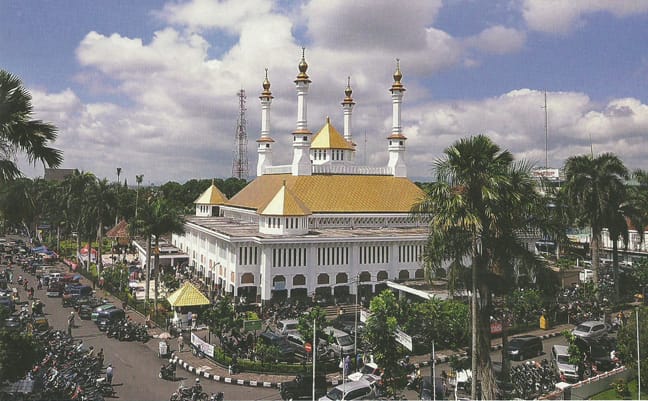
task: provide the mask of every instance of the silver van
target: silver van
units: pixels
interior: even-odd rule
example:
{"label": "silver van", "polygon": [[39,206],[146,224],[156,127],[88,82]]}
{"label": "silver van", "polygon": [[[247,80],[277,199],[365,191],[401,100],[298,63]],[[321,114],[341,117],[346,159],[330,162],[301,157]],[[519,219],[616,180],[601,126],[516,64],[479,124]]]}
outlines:
{"label": "silver van", "polygon": [[577,371],[577,367],[569,362],[569,356],[568,347],[564,345],[553,345],[551,352],[552,361],[555,370],[558,376],[566,381],[571,382],[575,382],[579,379]]}
{"label": "silver van", "polygon": [[333,355],[339,357],[353,354],[354,348],[354,341],[353,337],[349,334],[341,330],[332,327],[328,327],[324,329],[324,333],[330,336],[329,343],[329,352],[333,357]]}
{"label": "silver van", "polygon": [[277,329],[278,333],[282,335],[286,335],[290,333],[297,333],[297,327],[299,323],[300,322],[296,319],[283,319],[285,320],[280,320],[277,324]]}

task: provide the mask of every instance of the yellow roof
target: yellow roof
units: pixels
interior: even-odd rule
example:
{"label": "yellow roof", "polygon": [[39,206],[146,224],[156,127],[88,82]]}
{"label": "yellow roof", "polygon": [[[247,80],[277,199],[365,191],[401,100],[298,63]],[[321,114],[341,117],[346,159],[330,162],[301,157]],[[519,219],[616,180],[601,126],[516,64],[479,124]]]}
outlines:
{"label": "yellow roof", "polygon": [[185,282],[183,286],[167,297],[167,301],[174,307],[195,306],[202,305],[206,305],[210,304],[209,299],[197,289],[194,285],[189,282]]}
{"label": "yellow roof", "polygon": [[212,180],[211,186],[200,195],[194,202],[195,204],[199,204],[214,205],[223,204],[227,202],[227,198],[215,185]]}
{"label": "yellow roof", "polygon": [[294,176],[288,174],[264,175],[255,179],[225,204],[256,210],[263,210],[275,196],[284,184],[313,213],[407,213],[416,202],[423,198],[424,192],[407,178],[390,176],[342,175],[328,175]]}
{"label": "yellow roof", "polygon": [[345,149],[354,150],[352,144],[345,140],[343,136],[332,126],[328,117],[327,120],[323,128],[319,131],[313,139],[311,145],[311,149]]}
{"label": "yellow roof", "polygon": [[271,200],[268,204],[261,208],[259,214],[263,215],[286,216],[304,216],[312,214],[311,212],[305,204],[289,190],[288,190],[284,184],[281,188]]}

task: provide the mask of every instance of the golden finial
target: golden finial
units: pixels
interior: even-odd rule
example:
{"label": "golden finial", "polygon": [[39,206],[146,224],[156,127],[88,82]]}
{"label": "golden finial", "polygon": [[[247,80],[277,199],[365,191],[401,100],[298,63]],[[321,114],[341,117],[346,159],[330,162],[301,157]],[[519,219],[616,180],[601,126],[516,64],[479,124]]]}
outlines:
{"label": "golden finial", "polygon": [[265,78],[262,85],[263,86],[263,90],[260,97],[262,99],[272,99],[273,97],[270,90],[270,86],[271,86],[270,82],[268,78],[268,68],[265,68]]}
{"label": "golden finial", "polygon": [[392,91],[396,90],[401,91],[405,91],[405,89],[402,84],[401,81],[402,77],[402,73],[400,69],[400,59],[396,58],[396,70],[393,75],[394,81],[391,88]]}
{"label": "golden finial", "polygon": [[307,68],[308,70],[308,65],[305,59],[305,47],[302,47],[302,57],[299,64],[298,69],[299,67],[299,73],[297,77],[297,80],[302,81],[308,80],[309,76],[306,74]]}
{"label": "golden finial", "polygon": [[350,86],[350,76],[348,76],[347,79],[347,86],[345,89],[345,94],[347,98],[351,98],[352,90]]}

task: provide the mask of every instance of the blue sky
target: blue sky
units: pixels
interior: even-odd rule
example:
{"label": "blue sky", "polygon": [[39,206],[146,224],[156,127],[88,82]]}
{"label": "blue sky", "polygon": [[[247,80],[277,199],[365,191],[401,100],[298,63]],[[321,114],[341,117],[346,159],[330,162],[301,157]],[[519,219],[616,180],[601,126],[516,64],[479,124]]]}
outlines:
{"label": "blue sky", "polygon": [[[338,0],[282,1],[254,0],[126,1],[37,0],[25,2],[0,0],[0,67],[19,76],[32,93],[37,117],[53,123],[60,129],[55,147],[64,150],[64,167],[91,171],[100,177],[115,178],[117,166],[130,183],[141,173],[147,183],[230,176],[238,106],[236,91],[246,89],[249,171],[256,172],[256,143],[260,130],[259,95],[266,67],[272,84],[271,136],[277,141],[274,151],[276,165],[291,162],[290,141],[296,118],[295,78],[301,49],[304,45],[312,83],[308,99],[308,126],[315,133],[323,126],[327,115],[341,132],[342,112],[340,107],[347,76],[351,76],[354,101],[353,128],[358,162],[376,166],[387,164],[386,139],[391,127],[391,101],[389,93],[396,58],[400,58],[406,92],[403,105],[403,129],[408,139],[407,162],[411,178],[429,178],[433,160],[458,138],[483,133],[519,157],[544,166],[545,150],[543,91],[548,91],[549,165],[559,168],[568,156],[590,152],[615,152],[630,168],[648,168],[648,1],[531,0],[482,1],[472,0],[348,1]],[[29,176],[42,175],[42,167],[25,169]]]}

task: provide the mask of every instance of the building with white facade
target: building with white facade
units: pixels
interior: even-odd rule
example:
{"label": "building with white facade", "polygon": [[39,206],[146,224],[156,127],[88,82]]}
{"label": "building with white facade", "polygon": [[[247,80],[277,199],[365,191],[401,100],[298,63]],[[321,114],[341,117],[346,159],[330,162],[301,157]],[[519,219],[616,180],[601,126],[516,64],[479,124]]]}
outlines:
{"label": "building with white facade", "polygon": [[406,153],[406,139],[401,124],[401,107],[405,88],[401,82],[402,76],[398,62],[390,89],[393,115],[391,132],[384,134],[385,149],[389,156],[387,165],[370,167],[355,165],[356,146],[353,141],[352,111],[355,104],[349,82],[341,104],[344,121],[342,135],[327,119],[317,134],[310,131],[307,118],[307,99],[311,82],[307,72],[308,66],[303,55],[295,82],[297,94],[297,123],[292,135],[292,163],[287,165],[273,165],[274,142],[270,128],[272,95],[266,69],[261,96],[261,132],[257,144],[257,178],[229,200],[213,185],[196,200],[196,215],[187,217],[185,234],[172,236],[172,243],[189,256],[190,262],[209,285],[234,295],[257,301],[288,297],[310,297],[314,294],[341,296],[358,292],[363,295],[386,288],[386,281],[423,278],[422,254],[427,238],[427,226],[410,217],[410,208],[425,195],[423,191],[407,178]]}

